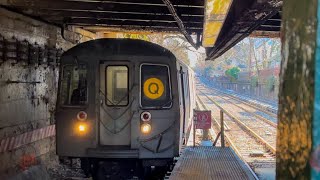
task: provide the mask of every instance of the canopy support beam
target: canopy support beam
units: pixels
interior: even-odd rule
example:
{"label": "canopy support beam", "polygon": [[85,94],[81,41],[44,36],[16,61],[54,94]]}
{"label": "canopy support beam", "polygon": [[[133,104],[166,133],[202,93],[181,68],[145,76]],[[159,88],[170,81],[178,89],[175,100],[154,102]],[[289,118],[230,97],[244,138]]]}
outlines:
{"label": "canopy support beam", "polygon": [[190,34],[187,32],[185,27],[181,19],[177,13],[173,5],[170,1],[171,0],[162,0],[163,2],[167,7],[169,11],[175,20],[178,26],[180,31],[185,37],[190,44],[196,49],[200,48],[199,47],[199,45],[194,42]]}

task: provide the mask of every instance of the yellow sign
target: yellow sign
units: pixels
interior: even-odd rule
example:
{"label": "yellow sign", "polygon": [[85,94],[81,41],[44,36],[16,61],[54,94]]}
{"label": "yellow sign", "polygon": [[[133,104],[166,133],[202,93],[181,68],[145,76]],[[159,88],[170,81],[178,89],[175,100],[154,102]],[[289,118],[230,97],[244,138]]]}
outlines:
{"label": "yellow sign", "polygon": [[146,96],[151,99],[156,99],[160,98],[163,95],[164,91],[164,87],[163,83],[160,79],[156,78],[148,78],[144,83],[143,87],[143,91],[145,95]]}
{"label": "yellow sign", "polygon": [[146,41],[149,41],[149,37],[147,35],[139,34],[130,34],[127,33],[123,34],[124,39],[125,38],[134,39],[138,39]]}

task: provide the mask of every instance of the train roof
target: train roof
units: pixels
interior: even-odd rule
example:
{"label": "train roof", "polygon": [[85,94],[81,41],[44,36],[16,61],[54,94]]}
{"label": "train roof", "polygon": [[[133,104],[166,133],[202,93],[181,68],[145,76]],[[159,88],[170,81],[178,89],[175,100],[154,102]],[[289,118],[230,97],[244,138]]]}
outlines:
{"label": "train roof", "polygon": [[146,56],[160,56],[175,57],[172,52],[165,48],[159,45],[146,41],[134,39],[120,39],[106,38],[101,39],[93,40],[79,44],[68,50],[62,56],[74,56],[75,54],[79,55],[94,54],[92,55],[101,53],[108,54],[108,51],[112,55],[132,55],[137,56],[141,55]]}

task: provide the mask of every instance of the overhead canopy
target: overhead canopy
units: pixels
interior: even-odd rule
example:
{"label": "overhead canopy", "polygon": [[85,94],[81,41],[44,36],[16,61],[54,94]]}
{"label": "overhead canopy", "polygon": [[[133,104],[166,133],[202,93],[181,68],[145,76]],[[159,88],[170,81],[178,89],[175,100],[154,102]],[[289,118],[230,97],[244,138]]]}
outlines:
{"label": "overhead canopy", "polygon": [[[281,18],[279,11],[281,7],[281,0],[109,0],[58,0],[54,1],[50,0],[2,0],[0,3],[2,7],[57,25],[64,28],[70,26],[78,27],[95,32],[111,28],[121,30],[173,32],[181,32],[195,48],[202,44],[206,47],[208,59],[213,59],[219,56],[253,31],[258,30],[264,32],[277,32],[280,30]],[[197,34],[197,42],[194,43],[190,35]],[[209,22],[217,21],[219,25],[213,25]],[[214,39],[206,39],[214,34]],[[210,2],[214,7],[209,9]],[[208,17],[208,14],[214,15]],[[203,33],[204,35],[200,38]]]}
{"label": "overhead canopy", "polygon": [[[175,20],[162,0],[89,0],[58,0],[54,1],[50,0],[5,0],[0,2],[3,5],[10,8],[29,15],[40,18],[51,23],[59,25],[73,25],[81,27],[99,26],[123,28],[124,29],[144,30],[163,31],[180,31]],[[202,32],[204,8],[204,0],[170,0],[185,25],[185,26],[189,33],[196,32],[200,33]]]}
{"label": "overhead canopy", "polygon": [[[210,47],[206,47],[207,57],[208,60],[213,60],[220,56],[240,41],[251,34],[254,30],[257,36],[267,36],[268,38],[269,33],[272,38],[276,32],[280,32],[281,24],[281,14],[282,0],[233,0],[232,4],[230,5],[228,13],[225,19],[223,19],[224,22],[221,30],[215,40],[214,45]],[[230,1],[228,0],[221,0],[224,1]],[[217,2],[218,0],[212,0]]]}

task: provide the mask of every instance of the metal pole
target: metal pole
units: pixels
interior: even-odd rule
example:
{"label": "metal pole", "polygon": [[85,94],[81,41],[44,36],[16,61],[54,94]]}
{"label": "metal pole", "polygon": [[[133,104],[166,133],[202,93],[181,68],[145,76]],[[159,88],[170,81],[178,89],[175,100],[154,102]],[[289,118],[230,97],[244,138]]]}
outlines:
{"label": "metal pole", "polygon": [[208,139],[209,135],[209,129],[203,129],[203,135],[202,140],[207,141],[209,138]]}
{"label": "metal pole", "polygon": [[194,116],[193,121],[193,147],[195,147],[195,135],[196,137],[195,130],[195,125],[196,119]]}
{"label": "metal pole", "polygon": [[220,117],[221,123],[220,121],[221,129],[221,147],[225,147],[224,134],[224,125],[223,112],[224,111],[220,110]]}

